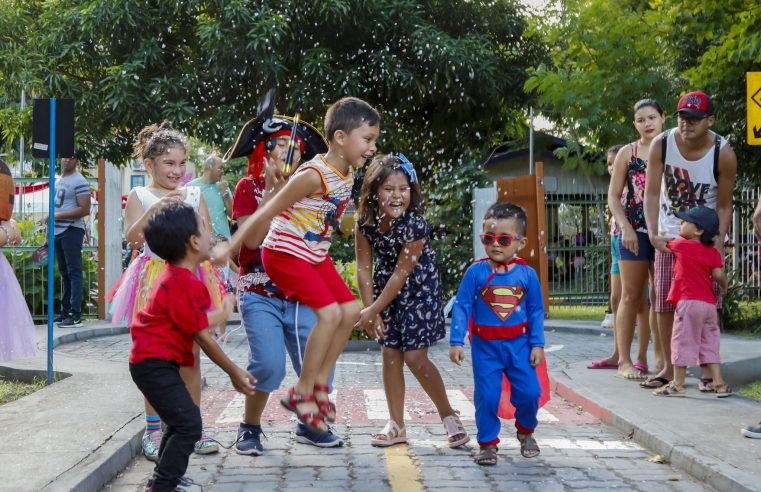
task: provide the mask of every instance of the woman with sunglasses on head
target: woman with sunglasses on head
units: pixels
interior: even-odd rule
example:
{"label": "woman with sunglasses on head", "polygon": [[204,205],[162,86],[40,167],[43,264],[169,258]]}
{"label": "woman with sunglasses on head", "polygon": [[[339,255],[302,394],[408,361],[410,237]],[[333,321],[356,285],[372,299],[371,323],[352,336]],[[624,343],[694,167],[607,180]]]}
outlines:
{"label": "woman with sunglasses on head", "polygon": [[[617,377],[628,380],[645,380],[647,371],[647,351],[651,328],[656,329],[655,323],[651,323],[648,317],[640,316],[637,362],[631,360],[631,349],[634,333],[635,317],[645,299],[648,277],[652,278],[655,250],[649,240],[643,209],[648,153],[652,140],[661,132],[665,119],[663,110],[657,102],[651,99],[642,99],[635,104],[633,110],[633,123],[641,138],[620,149],[615,159],[608,194],[608,205],[614,218],[620,229],[618,237],[618,253],[622,294],[615,320],[617,346],[619,354]],[[656,366],[663,366],[663,358],[656,354]]]}
{"label": "woman with sunglasses on head", "polygon": [[477,438],[480,448],[475,462],[480,465],[496,465],[501,424],[499,414],[503,374],[510,383],[510,402],[515,409],[515,425],[522,455],[531,459],[539,454],[539,448],[533,434],[538,424],[537,418],[542,390],[536,368],[544,359],[544,310],[542,290],[536,272],[516,255],[526,246],[527,215],[522,208],[514,204],[496,203],[487,210],[484,219],[484,232],[480,237],[489,258],[477,262],[468,268],[460,285],[453,309],[450,339],[450,359],[459,366],[464,358],[464,337],[470,326],[472,363],[474,377]]}

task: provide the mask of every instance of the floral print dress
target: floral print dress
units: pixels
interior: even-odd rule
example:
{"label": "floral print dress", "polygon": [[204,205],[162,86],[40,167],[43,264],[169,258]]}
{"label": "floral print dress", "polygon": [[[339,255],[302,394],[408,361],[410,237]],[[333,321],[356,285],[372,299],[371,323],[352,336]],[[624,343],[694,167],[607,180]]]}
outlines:
{"label": "floral print dress", "polygon": [[424,239],[425,244],[421,255],[398,295],[381,314],[386,330],[386,336],[378,342],[385,346],[405,352],[430,347],[446,335],[443,311],[441,279],[434,251],[430,244],[429,237],[432,230],[423,217],[408,211],[393,223],[390,230],[385,233],[380,232],[378,219],[372,224],[360,226],[359,230],[368,240],[372,248],[374,259],[373,286],[375,299],[379,296],[395,269],[402,248],[408,243]]}

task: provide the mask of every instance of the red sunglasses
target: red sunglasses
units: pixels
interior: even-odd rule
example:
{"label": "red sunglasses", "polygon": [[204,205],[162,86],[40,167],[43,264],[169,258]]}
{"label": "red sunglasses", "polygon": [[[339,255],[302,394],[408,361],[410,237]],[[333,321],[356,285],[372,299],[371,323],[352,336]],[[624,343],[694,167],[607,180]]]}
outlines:
{"label": "red sunglasses", "polygon": [[495,235],[490,233],[485,233],[480,235],[480,237],[482,244],[487,246],[491,245],[496,241],[500,246],[507,247],[511,245],[514,240],[518,240],[522,239],[521,237],[512,235],[506,234]]}

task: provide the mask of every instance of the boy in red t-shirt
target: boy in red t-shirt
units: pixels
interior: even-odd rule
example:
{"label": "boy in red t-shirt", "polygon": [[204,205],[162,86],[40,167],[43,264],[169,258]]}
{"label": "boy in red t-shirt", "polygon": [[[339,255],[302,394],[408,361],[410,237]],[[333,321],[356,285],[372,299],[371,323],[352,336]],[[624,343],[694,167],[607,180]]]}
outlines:
{"label": "boy in red t-shirt", "polygon": [[653,392],[657,396],[685,397],[684,381],[687,367],[699,364],[707,366],[713,377],[713,386],[717,396],[721,398],[731,395],[731,390],[721,377],[719,348],[720,336],[713,280],[720,285],[722,292],[726,291],[727,279],[722,269],[723,260],[718,250],[713,247],[713,239],[719,232],[719,219],[715,210],[700,205],[685,212],[674,212],[682,221],[679,232],[680,238],[668,241],[667,246],[675,255],[674,278],[667,300],[676,307],[671,344],[671,357],[674,368],[674,380]]}
{"label": "boy in red t-shirt", "polygon": [[166,427],[159,450],[159,457],[148,490],[155,491],[174,490],[187,470],[189,457],[201,436],[202,428],[200,409],[193,401],[179,373],[180,366],[194,366],[193,341],[197,342],[210,359],[229,375],[235,390],[248,395],[254,394],[255,379],[246,371],[235,365],[215,342],[207,327],[224,324],[233,312],[234,302],[231,296],[226,297],[220,310],[208,312],[211,302],[207,288],[192,272],[197,271],[199,264],[209,258],[210,244],[210,231],[202,218],[189,205],[179,202],[172,202],[159,209],[149,220],[144,229],[145,239],[150,249],[169,264],[155,282],[148,304],[137,314],[130,327],[133,342],[129,360],[130,373],[135,383],[148,401],[157,411]]}

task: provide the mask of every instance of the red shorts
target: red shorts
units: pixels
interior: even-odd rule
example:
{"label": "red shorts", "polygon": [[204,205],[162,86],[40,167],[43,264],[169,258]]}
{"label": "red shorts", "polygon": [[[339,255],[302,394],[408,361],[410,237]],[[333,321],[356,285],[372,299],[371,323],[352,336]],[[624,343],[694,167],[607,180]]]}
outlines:
{"label": "red shorts", "polygon": [[266,272],[275,285],[288,297],[296,300],[315,310],[334,303],[341,304],[351,302],[356,302],[356,298],[336,270],[330,257],[317,264],[313,264],[290,254],[262,247],[262,261]]}

